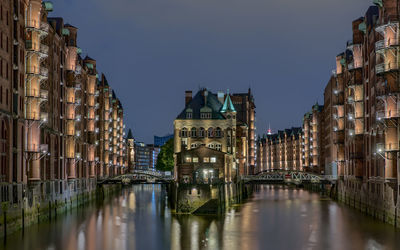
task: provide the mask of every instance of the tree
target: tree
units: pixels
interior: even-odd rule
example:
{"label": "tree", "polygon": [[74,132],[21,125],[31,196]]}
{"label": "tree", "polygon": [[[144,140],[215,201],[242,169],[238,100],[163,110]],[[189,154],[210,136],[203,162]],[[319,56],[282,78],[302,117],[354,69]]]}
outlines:
{"label": "tree", "polygon": [[170,139],[162,146],[159,154],[158,155],[156,167],[157,170],[162,171],[172,171],[174,167],[174,160],[173,156],[174,152],[174,140],[172,139]]}

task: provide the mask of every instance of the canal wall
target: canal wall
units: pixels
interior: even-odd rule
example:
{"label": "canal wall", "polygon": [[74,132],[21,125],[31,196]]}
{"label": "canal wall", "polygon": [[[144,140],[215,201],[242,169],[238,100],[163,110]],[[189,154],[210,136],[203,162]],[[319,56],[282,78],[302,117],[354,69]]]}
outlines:
{"label": "canal wall", "polygon": [[207,184],[184,184],[174,183],[170,184],[169,189],[170,204],[175,213],[182,214],[218,214],[224,212],[226,209],[235,204],[239,204],[251,195],[252,189],[250,185],[245,185],[243,181],[235,183]]}
{"label": "canal wall", "polygon": [[365,214],[373,217],[384,222],[400,228],[399,199],[398,200],[397,188],[395,184],[387,183],[384,182],[368,185],[368,183],[364,183],[360,180],[349,180],[339,179],[336,188],[337,195],[335,198],[340,202],[360,211]]}
{"label": "canal wall", "polygon": [[83,180],[55,181],[43,182],[28,186],[26,185],[20,187],[21,191],[18,196],[15,202],[2,202],[0,209],[0,238],[34,224],[50,220],[57,217],[57,215],[78,207],[86,203],[95,199],[103,199],[111,195],[122,188],[120,184],[114,184],[97,186],[95,179]]}

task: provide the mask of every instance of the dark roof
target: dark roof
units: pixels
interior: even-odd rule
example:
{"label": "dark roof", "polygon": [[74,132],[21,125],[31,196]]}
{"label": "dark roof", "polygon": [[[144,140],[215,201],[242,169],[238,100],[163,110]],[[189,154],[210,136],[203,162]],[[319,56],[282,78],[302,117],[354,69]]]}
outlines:
{"label": "dark roof", "polygon": [[293,128],[282,130],[278,130],[278,132],[274,134],[264,136],[266,138],[274,143],[278,143],[279,141],[279,139],[282,139],[286,136],[285,135],[290,137],[293,136],[296,138],[294,139],[298,139],[302,132],[302,128],[300,127],[291,127]]}
{"label": "dark roof", "polygon": [[68,27],[76,29],[78,28],[68,23],[64,25],[64,27]]}
{"label": "dark roof", "polygon": [[128,130],[127,139],[133,139],[133,135],[131,129]]}
{"label": "dark roof", "polygon": [[63,24],[63,18],[59,17],[48,17],[47,19],[48,23],[53,24],[51,23],[55,22],[55,28],[56,32],[60,34],[60,29],[62,28]]}
{"label": "dark roof", "polygon": [[[377,18],[379,14],[379,8],[376,6],[370,6],[367,11],[366,14],[366,22],[367,26],[373,25]],[[375,19],[374,17],[375,15]]]}
{"label": "dark roof", "polygon": [[108,86],[108,82],[105,75],[103,73],[102,76],[102,83],[104,86]]}
{"label": "dark roof", "polygon": [[96,61],[87,55],[84,59],[85,60],[87,60]]}
{"label": "dark roof", "polygon": [[[214,94],[208,90],[207,89],[203,89],[197,92],[197,93],[177,117],[176,119],[186,119],[186,111],[191,109],[193,114],[191,119],[200,119],[200,112],[202,108],[207,108],[211,111],[212,115],[212,119],[226,119],[220,111],[222,107],[222,105],[218,99],[216,94]],[[205,103],[206,98],[207,99],[207,103]]]}

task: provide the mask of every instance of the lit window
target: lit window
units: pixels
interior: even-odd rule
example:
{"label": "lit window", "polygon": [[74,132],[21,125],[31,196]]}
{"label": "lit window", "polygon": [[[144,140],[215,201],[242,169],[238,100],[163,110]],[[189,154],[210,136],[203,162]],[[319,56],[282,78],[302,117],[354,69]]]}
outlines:
{"label": "lit window", "polygon": [[211,163],[216,163],[216,157],[211,157],[210,160]]}
{"label": "lit window", "polygon": [[198,163],[199,161],[198,157],[193,157],[192,162],[194,163]]}
{"label": "lit window", "polygon": [[210,162],[210,158],[208,157],[204,157],[203,160],[203,162],[207,163]]}
{"label": "lit window", "polygon": [[192,158],[188,156],[185,158],[185,162],[189,163],[192,162]]}

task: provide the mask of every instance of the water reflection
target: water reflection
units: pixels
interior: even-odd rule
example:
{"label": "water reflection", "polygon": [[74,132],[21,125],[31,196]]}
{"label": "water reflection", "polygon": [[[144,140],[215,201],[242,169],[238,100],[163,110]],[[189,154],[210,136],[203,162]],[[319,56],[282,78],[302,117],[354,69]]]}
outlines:
{"label": "water reflection", "polygon": [[229,210],[226,214],[219,216],[203,216],[171,215],[167,205],[165,187],[158,185],[135,185],[108,201],[91,204],[82,209],[75,210],[57,218],[57,221],[45,224],[35,225],[25,230],[24,235],[20,232],[8,237],[5,249],[157,249],[191,250],[214,249],[369,249],[400,249],[400,234],[392,227],[373,220],[353,210],[326,199],[321,199],[320,195],[301,190],[291,189],[281,186],[263,185],[258,187],[253,197],[243,205]]}

